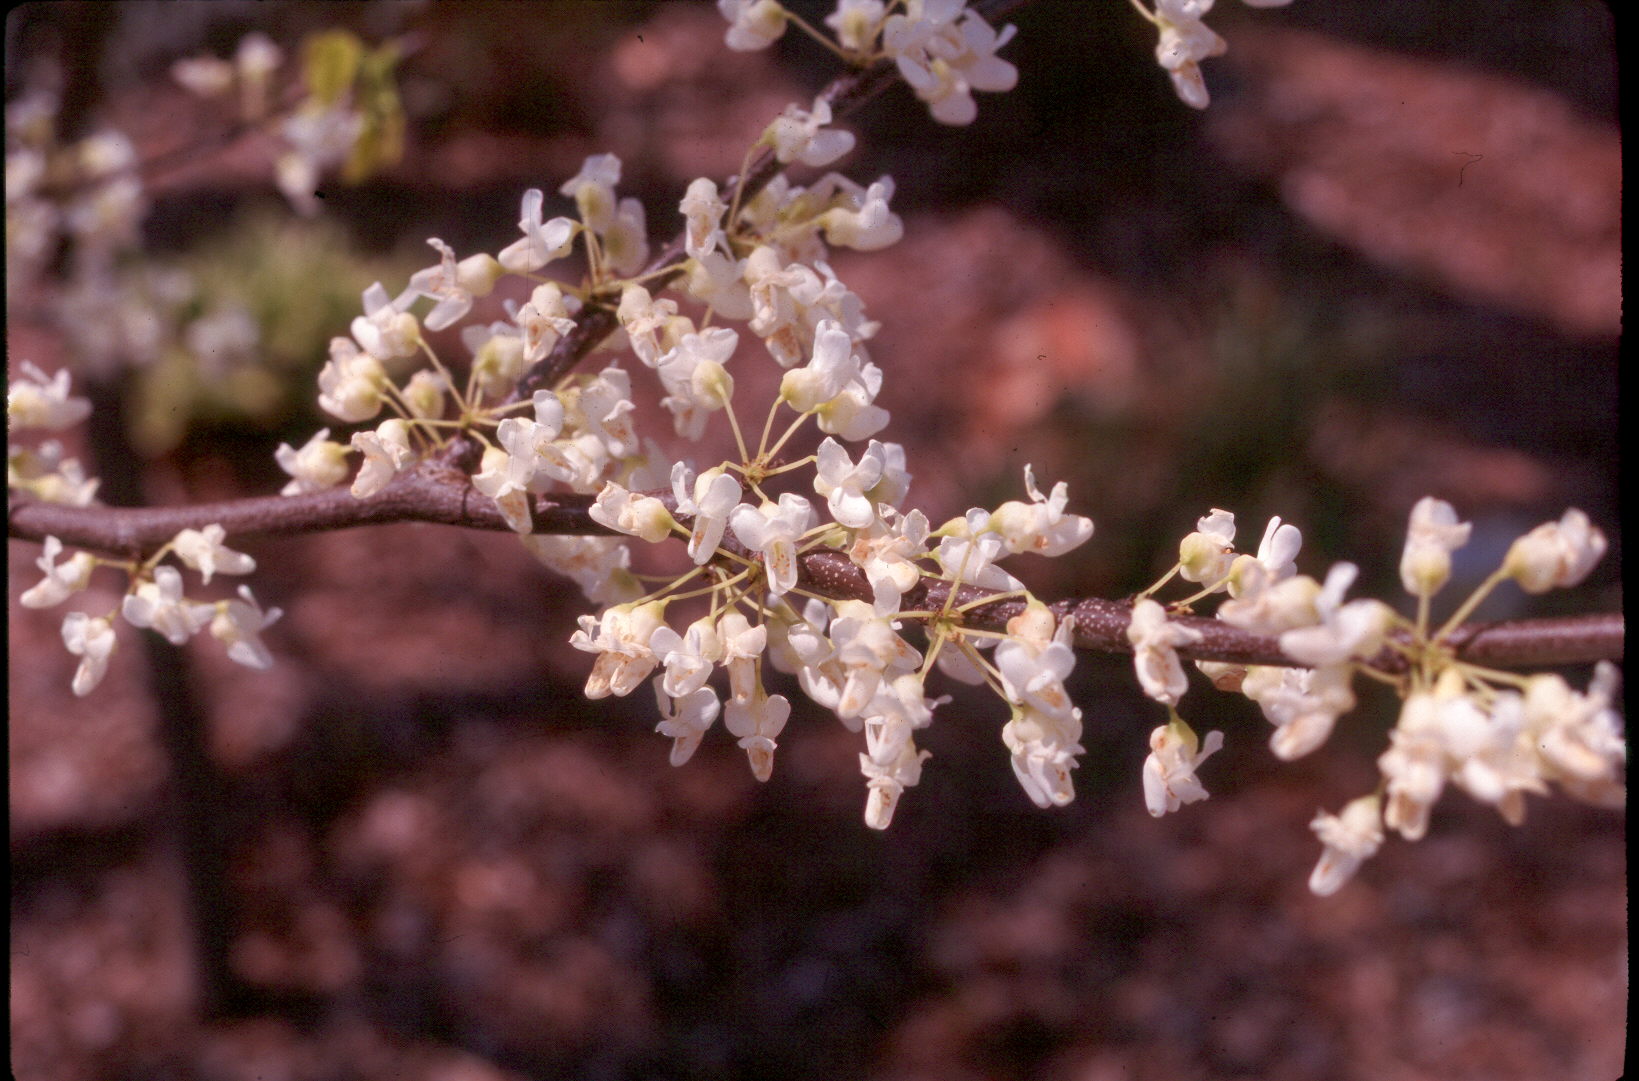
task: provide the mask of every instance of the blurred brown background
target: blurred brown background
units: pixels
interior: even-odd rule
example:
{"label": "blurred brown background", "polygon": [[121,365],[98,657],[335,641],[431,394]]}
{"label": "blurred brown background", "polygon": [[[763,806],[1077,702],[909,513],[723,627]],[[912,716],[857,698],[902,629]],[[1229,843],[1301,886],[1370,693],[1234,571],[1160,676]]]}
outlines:
{"label": "blurred brown background", "polygon": [[[1521,829],[1450,793],[1420,844],[1391,840],[1337,898],[1308,895],[1312,815],[1370,789],[1393,703],[1370,695],[1324,751],[1291,766],[1273,762],[1256,709],[1198,686],[1182,705],[1197,730],[1224,729],[1229,747],[1203,769],[1211,801],[1152,821],[1137,784],[1147,730],[1162,719],[1118,658],[1085,657],[1072,687],[1088,724],[1075,804],[1039,813],[1010,775],[994,700],[959,698],[926,734],[933,757],[885,835],[864,828],[856,739],[820,711],[798,707],[765,787],[719,730],[684,769],[669,768],[650,701],[586,703],[578,694],[590,659],[564,646],[582,601],[507,538],[404,526],[317,537],[248,540],[258,598],[285,608],[268,674],[233,667],[208,640],[178,653],[124,628],[111,676],[89,700],[73,700],[55,613],[19,609],[37,548],[11,543],[12,1071],[34,1079],[509,1078],[1590,1079],[1617,1077],[1626,1045],[1626,869],[1621,816],[1540,800]],[[1529,600],[1504,589],[1483,616],[1614,610],[1621,605],[1616,440],[1621,170],[1612,17],[1599,3],[1502,0],[1484,11],[1427,0],[1213,12],[1231,51],[1204,66],[1215,103],[1204,115],[1178,104],[1152,56],[1154,31],[1114,1],[1030,4],[1015,14],[1018,90],[983,96],[971,129],[941,129],[900,89],[848,122],[861,145],[841,166],[857,180],[892,173],[907,239],[888,251],[834,262],[883,327],[872,348],[916,478],[911,497],[936,519],[1018,495],[1026,461],[1099,525],[1077,557],[1014,568],[1043,594],[1126,594],[1165,570],[1176,542],[1213,505],[1233,509],[1253,542],[1271,513],[1305,530],[1304,570],[1358,561],[1364,591],[1391,598],[1406,513],[1421,494],[1449,498],[1476,527],[1450,592],[1483,578],[1515,535],[1575,504],[1608,532],[1612,553],[1581,590]],[[524,187],[556,188],[589,153],[615,151],[659,241],[689,178],[734,173],[745,147],[788,100],[808,100],[833,69],[795,32],[766,54],[729,54],[714,7],[701,3],[225,4],[29,4],[7,16],[7,98],[50,58],[144,157],[185,143],[211,119],[167,79],[169,62],[262,29],[286,48],[331,24],[414,44],[401,72],[410,144],[403,164],[361,188],[327,190],[325,226],[294,225],[267,181],[266,146],[241,142],[155,179],[151,250],[240,295],[297,373],[296,394],[207,403],[170,367],[107,379],[89,452],[134,441],[144,453],[103,462],[107,498],[173,502],[275,491],[272,446],[316,429],[310,376],[375,276],[395,291],[439,235],[463,253],[509,243]],[[8,310],[9,356],[73,366],[39,296]],[[315,292],[282,317],[267,307],[296,281]],[[748,389],[770,365],[748,348],[734,363]]]}

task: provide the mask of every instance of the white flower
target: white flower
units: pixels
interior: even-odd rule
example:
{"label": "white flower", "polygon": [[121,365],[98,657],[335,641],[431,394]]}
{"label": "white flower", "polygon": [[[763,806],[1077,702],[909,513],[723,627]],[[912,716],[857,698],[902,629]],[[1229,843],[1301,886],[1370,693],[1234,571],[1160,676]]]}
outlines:
{"label": "white flower", "polygon": [[660,663],[648,643],[663,622],[664,605],[656,601],[639,606],[619,605],[607,609],[600,619],[585,614],[578,618],[579,629],[571,636],[570,643],[574,648],[598,655],[585,689],[586,698],[599,699],[613,694],[618,697],[628,695]]}
{"label": "white flower", "polygon": [[732,699],[725,705],[724,716],[725,727],[738,738],[738,745],[746,751],[752,772],[758,781],[765,782],[771,777],[773,756],[777,748],[775,738],[783,729],[789,717],[790,703],[783,695],[765,696],[760,691],[750,699]]}
{"label": "white flower", "polygon": [[403,309],[411,298],[409,294],[402,295],[397,301],[390,299],[384,287],[378,281],[365,290],[362,300],[365,315],[354,319],[350,327],[351,335],[367,353],[380,358],[410,357],[418,351],[420,343],[419,326],[415,317]]}
{"label": "white flower", "polygon": [[921,681],[914,673],[906,673],[877,695],[871,707],[873,714],[865,718],[863,728],[866,740],[866,751],[860,755],[861,771],[866,778],[868,791],[864,817],[867,825],[874,829],[886,829],[890,823],[899,798],[905,788],[914,786],[919,782],[922,762],[931,755],[926,751],[917,751],[912,738],[913,730],[931,721],[931,704],[923,697]]}
{"label": "white flower", "polygon": [[1223,54],[1227,49],[1226,42],[1203,24],[1200,19],[1211,9],[1212,0],[1156,0],[1155,20],[1160,36],[1156,51],[1158,63],[1168,72],[1180,99],[1193,108],[1205,109],[1210,101],[1198,64],[1200,60]]}
{"label": "white flower", "polygon": [[231,89],[235,75],[234,68],[229,62],[215,57],[203,56],[178,60],[171,67],[170,74],[178,83],[190,92],[202,98],[210,98],[224,95]]}
{"label": "white flower", "polygon": [[1146,695],[1174,707],[1189,686],[1175,649],[1179,646],[1201,641],[1201,632],[1169,621],[1162,605],[1152,599],[1144,598],[1135,603],[1127,633],[1134,650],[1135,668],[1141,685]]}
{"label": "white flower", "polygon": [[282,609],[274,608],[264,613],[247,585],[239,588],[240,600],[227,600],[215,606],[216,612],[210,624],[211,634],[225,645],[229,659],[251,668],[266,670],[272,666],[272,656],[260,639],[260,632],[278,620],[282,614]]}
{"label": "white flower", "polygon": [[795,587],[798,578],[797,543],[813,522],[813,511],[807,499],[792,493],[785,493],[780,496],[777,504],[765,502],[760,508],[741,504],[731,512],[729,524],[738,540],[759,554],[765,568],[768,588],[774,595],[781,595]]}
{"label": "white flower", "polygon": [[648,260],[649,251],[643,207],[641,201],[635,198],[620,199],[615,215],[603,235],[603,250],[608,266],[619,275],[635,275]]}
{"label": "white flower", "polygon": [[1557,522],[1544,523],[1514,542],[1504,560],[1503,571],[1529,593],[1541,593],[1555,587],[1566,588],[1580,584],[1607,550],[1607,541],[1602,531],[1592,526],[1587,516],[1573,507]]}
{"label": "white flower", "polygon": [[14,445],[8,449],[8,486],[29,491],[42,501],[77,506],[91,506],[100,482],[99,478],[88,478],[78,460],[64,456],[62,444],[56,440],[45,440],[33,449]]}
{"label": "white flower", "polygon": [[675,522],[665,504],[659,499],[630,491],[612,481],[606,483],[590,508],[590,516],[596,521],[609,528],[638,537],[649,543],[658,543],[670,536]]}
{"label": "white flower", "polygon": [[1081,711],[1075,708],[1062,715],[1050,715],[1025,707],[1015,709],[1012,717],[1002,730],[1002,739],[1011,752],[1011,764],[1016,776],[1027,795],[1038,807],[1065,806],[1074,799],[1074,789],[1070,771],[1078,766],[1075,756],[1085,750],[1078,742],[1081,731]]}
{"label": "white flower", "polygon": [[533,528],[528,489],[535,472],[532,453],[529,457],[511,455],[506,449],[491,447],[485,450],[481,460],[479,472],[473,475],[472,482],[475,489],[493,500],[509,528],[520,534],[529,534]]}
{"label": "white flower", "polygon": [[641,448],[630,418],[634,408],[629,374],[617,367],[609,367],[600,372],[597,377],[581,387],[575,399],[576,420],[587,433],[596,436],[610,455],[618,458],[634,454]]}
{"label": "white flower", "polygon": [[913,510],[910,514],[890,517],[857,534],[849,553],[850,559],[864,571],[873,591],[873,609],[878,616],[889,617],[899,610],[902,595],[920,581],[921,571],[914,561],[927,554],[927,543],[930,527],[925,515],[919,510]]}
{"label": "white flower", "polygon": [[654,300],[646,288],[634,283],[625,286],[616,312],[617,320],[625,331],[633,351],[648,368],[655,368],[662,352],[660,336],[677,316],[678,307],[675,301],[667,299]]}
{"label": "white flower", "polygon": [[844,389],[861,378],[861,362],[854,350],[853,339],[838,322],[826,318],[816,326],[811,359],[804,367],[788,370],[782,378],[780,397],[799,413],[816,412],[843,393]]}
{"label": "white flower", "polygon": [[814,488],[817,494],[825,498],[832,515],[838,523],[853,529],[863,529],[878,521],[875,505],[868,493],[881,481],[886,465],[886,459],[882,444],[872,440],[856,464],[841,445],[833,438],[826,438],[818,448]]}
{"label": "white flower", "polygon": [[[1256,556],[1242,555],[1235,558],[1230,567],[1227,589],[1232,598],[1240,598],[1290,579],[1295,574],[1295,559],[1301,547],[1302,539],[1301,532],[1294,526],[1281,523],[1280,517],[1272,517],[1267,525]],[[1257,579],[1255,585],[1247,580],[1253,577]]]}
{"label": "white flower", "polygon": [[815,99],[813,111],[804,111],[793,104],[787,105],[781,116],[775,119],[764,134],[763,140],[773,147],[777,161],[783,164],[799,161],[805,165],[816,167],[828,165],[849,152],[856,142],[853,134],[844,130],[824,128],[833,119],[829,103],[822,96]]}
{"label": "white flower", "polygon": [[955,583],[976,585],[984,588],[1006,591],[1022,588],[1022,583],[994,563],[1005,554],[1003,538],[988,530],[989,513],[981,508],[972,508],[965,519],[954,520],[966,524],[968,532],[943,536],[934,554],[944,577]]}
{"label": "white flower", "polygon": [[317,375],[321,392],[317,402],[325,411],[343,421],[355,423],[370,419],[381,410],[383,399],[383,388],[387,382],[387,374],[380,360],[369,353],[360,351],[352,339],[347,337],[334,337],[330,342],[329,359]]}
{"label": "white flower", "polygon": [[45,608],[57,605],[88,586],[91,574],[96,564],[96,558],[85,552],[77,552],[59,565],[55,560],[64,548],[56,536],[47,536],[43,544],[42,553],[35,563],[46,574],[42,581],[22,593],[19,599],[23,606],[33,608]]}
{"label": "white flower", "polygon": [[678,208],[685,218],[685,253],[698,261],[720,249],[727,251],[727,241],[721,226],[723,217],[728,208],[719,196],[716,182],[709,178],[701,177],[691,181]]}
{"label": "white flower", "polygon": [[[547,282],[535,287],[528,302],[517,312],[516,321],[521,336],[522,360],[533,363],[543,359],[564,335],[568,334],[576,326],[558,282]],[[513,383],[522,372],[522,364],[519,369],[508,377],[498,377],[498,381],[507,384]],[[487,382],[484,387],[489,394],[499,392]]]}
{"label": "white flower", "polygon": [[90,616],[82,612],[71,612],[65,616],[61,630],[63,641],[69,653],[82,657],[72,681],[73,694],[82,697],[90,693],[106,675],[112,653],[117,643],[111,622],[108,618]]}
{"label": "white flower", "polygon": [[884,176],[869,186],[862,197],[852,197],[852,206],[837,206],[820,215],[818,220],[829,244],[861,251],[876,251],[896,243],[903,236],[903,224],[900,218],[890,210],[888,204],[894,192],[894,183],[891,177]]}
{"label": "white flower", "polygon": [[1033,552],[1046,556],[1062,555],[1084,543],[1093,534],[1094,524],[1089,518],[1063,513],[1068,501],[1067,484],[1061,480],[1053,487],[1051,497],[1043,496],[1037,487],[1031,466],[1024,466],[1025,487],[1033,502],[1007,501],[997,508],[990,520],[990,528],[1001,537],[1011,553]]}
{"label": "white flower", "polygon": [[756,51],[768,47],[784,33],[787,21],[786,12],[776,0],[716,0],[719,11],[732,24],[726,33],[725,41],[729,48],[736,51]]}
{"label": "white flower", "polygon": [[1420,499],[1411,512],[1406,540],[1399,568],[1401,582],[1409,594],[1420,597],[1430,597],[1444,586],[1451,575],[1451,552],[1467,543],[1472,528],[1470,523],[1458,522],[1455,509],[1448,503],[1430,496]]}
{"label": "white flower", "polygon": [[532,272],[569,253],[578,227],[576,222],[564,216],[543,221],[544,194],[540,189],[529,189],[523,197],[519,225],[523,237],[500,252],[497,258],[502,267],[513,273],[522,274]]}
{"label": "white flower", "polygon": [[1159,817],[1179,809],[1185,804],[1207,799],[1209,794],[1195,774],[1200,764],[1223,745],[1222,732],[1211,731],[1203,742],[1199,742],[1195,732],[1180,719],[1174,718],[1169,724],[1155,728],[1150,737],[1151,754],[1146,758],[1143,768],[1143,784],[1147,808],[1152,816]]}
{"label": "white flower", "polygon": [[850,728],[858,728],[853,721],[871,705],[883,683],[903,673],[915,671],[921,663],[921,654],[900,637],[889,620],[877,616],[870,607],[859,601],[846,601],[837,605],[838,616],[829,627],[838,671],[842,676],[841,693],[834,709]]}
{"label": "white flower", "polygon": [[83,421],[92,410],[88,399],[71,397],[69,393],[71,377],[67,369],[60,369],[49,378],[34,363],[24,360],[19,365],[21,376],[11,380],[7,393],[8,428],[13,432],[32,429],[61,430]]}
{"label": "white flower", "polygon": [[883,25],[883,46],[886,53],[895,59],[901,74],[939,123],[959,125],[970,123],[977,113],[970,90],[1005,91],[1016,85],[1017,69],[993,54],[1013,37],[1015,27],[1006,26],[999,34],[974,11],[965,10],[963,0],[923,0],[907,4],[905,12],[891,15]]}
{"label": "white flower", "polygon": [[613,221],[617,209],[614,188],[621,176],[621,163],[619,158],[611,153],[586,157],[580,171],[561,186],[559,192],[574,199],[582,222],[595,233],[602,235]]}
{"label": "white flower", "polygon": [[329,428],[316,432],[299,451],[282,442],[275,452],[275,459],[282,469],[293,478],[281,491],[281,495],[288,496],[322,491],[336,486],[346,479],[349,471],[347,460],[348,446],[328,440]]}
{"label": "white flower", "polygon": [[844,50],[856,53],[867,51],[874,42],[879,31],[885,9],[883,0],[838,0],[836,10],[823,21],[836,33],[838,42]]}
{"label": "white flower", "polygon": [[625,603],[637,599],[646,591],[629,569],[630,551],[626,541],[619,537],[527,534],[519,538],[526,548],[547,567],[574,580],[589,600],[599,604]]}
{"label": "white flower", "polygon": [[1187,581],[1199,583],[1217,583],[1227,576],[1234,558],[1233,541],[1236,530],[1233,512],[1214,508],[1209,515],[1198,520],[1197,531],[1186,536],[1180,544],[1180,576]]}
{"label": "white flower", "polygon": [[[518,327],[507,323],[496,322],[487,326],[470,325],[461,329],[462,342],[473,354],[471,373],[482,393],[494,398],[502,398],[514,387],[529,363],[525,354],[525,344]],[[553,336],[547,347],[557,339],[554,331]]]}
{"label": "white flower", "polygon": [[1363,862],[1375,854],[1384,837],[1378,796],[1370,795],[1352,800],[1337,817],[1323,812],[1317,814],[1310,827],[1325,847],[1309,881],[1309,889],[1318,896],[1329,896],[1337,892],[1354,874]]}
{"label": "white flower", "polygon": [[672,484],[677,503],[677,513],[693,517],[688,553],[697,565],[702,565],[711,559],[720,543],[728,523],[728,517],[739,503],[742,492],[741,484],[722,468],[710,469],[691,481],[689,468],[680,462],[673,465]]}
{"label": "white flower", "polygon": [[1531,676],[1524,697],[1524,720],[1539,755],[1543,774],[1578,798],[1604,805],[1621,806],[1624,794],[1619,773],[1627,755],[1621,720],[1613,705],[1618,691],[1618,673],[1615,665],[1601,661],[1585,695],[1576,693],[1557,675]]}
{"label": "white flower", "polygon": [[1350,563],[1339,563],[1332,568],[1320,593],[1315,600],[1315,608],[1320,621],[1318,625],[1285,631],[1278,636],[1282,651],[1301,664],[1317,667],[1339,664],[1352,659],[1371,658],[1382,646],[1394,619],[1394,612],[1379,600],[1363,599],[1342,603],[1342,597],[1357,575],[1359,569]]}
{"label": "white flower", "polygon": [[729,678],[731,699],[746,703],[762,692],[757,666],[769,640],[766,624],[752,625],[741,612],[731,610],[723,614],[717,625],[717,639],[721,647],[720,661]]}
{"label": "white flower", "polygon": [[703,434],[710,414],[725,407],[733,395],[734,381],[724,366],[737,348],[738,336],[733,329],[719,327],[682,335],[674,347],[658,359],[657,372],[668,394],[660,404],[673,414],[675,431],[685,439],[698,440]]}
{"label": "white flower", "polygon": [[1054,622],[1050,612],[1038,606],[1032,606],[1008,623],[1009,636],[995,646],[995,665],[1000,674],[1006,698],[1014,704],[1054,717],[1067,716],[1073,709],[1063,683],[1076,664],[1072,646],[1073,620]]}
{"label": "white flower", "polygon": [[171,543],[173,552],[188,566],[200,572],[204,583],[208,584],[214,573],[233,574],[248,574],[254,571],[256,564],[254,559],[248,555],[228,549],[223,543],[227,531],[219,524],[213,523],[205,526],[203,530],[185,529],[179,532]]}
{"label": "white flower", "polygon": [[383,422],[374,432],[355,432],[351,438],[351,447],[366,456],[351,488],[351,494],[357,499],[366,499],[378,493],[415,457],[410,445],[408,424],[403,419],[393,418]]}
{"label": "white flower", "polygon": [[656,628],[648,644],[665,670],[660,682],[666,694],[674,698],[684,699],[704,686],[718,660],[722,659],[723,649],[715,622],[708,616],[693,622],[682,636],[665,623]]}
{"label": "white flower", "polygon": [[1251,666],[1246,671],[1239,690],[1258,705],[1275,729],[1271,736],[1271,747],[1277,758],[1289,761],[1306,755],[1320,746],[1329,738],[1338,717],[1352,709],[1357,702],[1351,688],[1352,669],[1347,665],[1333,665],[1315,669],[1300,669],[1266,666]]}
{"label": "white flower", "polygon": [[1285,631],[1314,625],[1321,620],[1315,604],[1322,593],[1321,583],[1306,575],[1295,575],[1277,583],[1270,584],[1268,569],[1260,560],[1242,556],[1235,559],[1228,588],[1234,596],[1221,604],[1216,613],[1218,619],[1256,634],[1277,635]]}
{"label": "white flower", "polygon": [[184,596],[180,573],[173,567],[161,565],[153,570],[153,580],[140,583],[134,593],[127,594],[123,600],[122,614],[126,621],[137,627],[154,629],[174,645],[181,645],[205,627],[214,612],[214,605],[189,603]]}
{"label": "white flower", "polygon": [[655,688],[662,719],[655,731],[673,739],[669,762],[674,766],[684,765],[697,749],[702,737],[717,717],[721,706],[716,694],[708,687],[701,687],[680,698],[675,698],[666,692],[660,680],[655,680]]}
{"label": "white flower", "polygon": [[750,320],[755,313],[749,289],[744,277],[746,260],[736,260],[719,251],[708,251],[690,264],[684,287],[690,296],[730,320]]}
{"label": "white flower", "polygon": [[411,277],[405,294],[430,298],[437,302],[423,321],[426,328],[435,331],[448,328],[468,313],[475,297],[486,296],[491,290],[504,269],[493,257],[482,252],[457,262],[453,248],[436,238],[430,238],[427,243],[441,253],[441,260],[435,266],[418,271]]}

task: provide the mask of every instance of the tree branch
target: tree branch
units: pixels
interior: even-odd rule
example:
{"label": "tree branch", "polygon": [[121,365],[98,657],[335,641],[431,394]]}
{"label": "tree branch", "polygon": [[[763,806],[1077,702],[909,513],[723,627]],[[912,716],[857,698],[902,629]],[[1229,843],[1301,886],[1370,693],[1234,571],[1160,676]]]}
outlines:
{"label": "tree branch", "polygon": [[[69,546],[135,559],[157,550],[182,530],[220,523],[229,535],[267,534],[288,535],[395,522],[425,522],[498,532],[510,531],[493,502],[473,489],[466,475],[427,464],[405,472],[370,500],[357,500],[345,488],[291,497],[258,497],[178,507],[144,508],[80,507],[15,499],[9,509],[8,531],[12,538],[40,542],[50,534]],[[1463,625],[1449,639],[1456,656],[1472,663],[1505,668],[1562,665],[1622,657],[1625,623],[1619,612],[1584,616]],[[1216,619],[1182,616],[1174,621],[1201,632],[1201,642],[1178,649],[1180,657],[1245,664],[1293,665],[1272,637],[1249,634]],[[1071,598],[1050,605],[1058,617],[1075,616],[1077,648],[1123,655],[1132,651],[1126,635],[1131,603],[1097,598]],[[827,598],[871,600],[874,595],[863,571],[841,552],[814,549],[801,557],[799,587]],[[591,496],[567,494],[531,497],[536,534],[618,535],[590,518]],[[978,604],[965,612],[964,623],[975,628],[1000,630],[1026,606],[1017,598]],[[949,584],[927,576],[902,599],[903,610],[939,610],[945,605]],[[981,602],[994,591],[961,585],[954,603],[959,606]],[[1372,663],[1387,672],[1405,667],[1396,654],[1385,652]],[[651,493],[675,511],[675,499],[669,491]]]}

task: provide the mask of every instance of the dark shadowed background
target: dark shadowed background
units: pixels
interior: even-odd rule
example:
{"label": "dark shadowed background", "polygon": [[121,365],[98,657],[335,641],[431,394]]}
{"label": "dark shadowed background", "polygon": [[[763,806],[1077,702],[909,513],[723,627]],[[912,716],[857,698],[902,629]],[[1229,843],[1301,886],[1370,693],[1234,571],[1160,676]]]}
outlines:
{"label": "dark shadowed background", "polygon": [[[1229,745],[1202,769],[1212,800],[1157,821],[1145,814],[1138,773],[1161,710],[1138,694],[1125,659],[1086,656],[1071,683],[1088,727],[1075,804],[1037,812],[1010,775],[995,699],[958,697],[925,735],[932,757],[886,834],[864,828],[857,738],[816,708],[798,706],[765,786],[719,729],[685,768],[671,769],[648,694],[589,704],[579,692],[591,659],[564,644],[586,602],[507,537],[398,526],[306,538],[247,539],[258,598],[284,608],[266,674],[232,666],[209,639],[177,652],[126,627],[108,681],[89,699],[72,699],[57,613],[9,607],[13,1075],[26,1079],[924,1078],[929,1079],[1607,1079],[1621,1073],[1628,984],[1622,815],[1537,799],[1523,828],[1449,793],[1420,844],[1393,839],[1337,897],[1310,896],[1311,817],[1371,789],[1394,701],[1369,693],[1324,750],[1293,765],[1273,761],[1258,711],[1197,681],[1181,711]],[[1331,2],[1258,12],[1225,0],[1209,19],[1231,48],[1204,66],[1215,101],[1204,115],[1180,105],[1153,59],[1154,35],[1125,2],[1029,4],[1014,14],[1019,88],[980,98],[970,129],[939,128],[902,88],[848,122],[861,144],[840,166],[861,182],[891,173],[907,237],[889,251],[834,259],[882,329],[871,347],[915,477],[911,498],[935,520],[1021,495],[1024,464],[1098,523],[1092,542],[1069,558],[1014,567],[1042,595],[1126,595],[1165,571],[1197,516],[1231,508],[1252,542],[1275,513],[1304,530],[1303,571],[1356,560],[1363,592],[1398,600],[1395,568],[1411,503],[1434,493],[1475,524],[1450,593],[1485,576],[1516,534],[1578,505],[1611,537],[1611,554],[1582,589],[1533,599],[1504,588],[1483,617],[1616,610],[1621,605],[1616,436],[1621,167],[1613,25],[1604,5],[1563,0]],[[102,377],[90,442],[110,502],[170,503],[276,491],[272,449],[321,427],[311,378],[371,279],[397,290],[440,236],[464,254],[510,243],[525,187],[557,188],[589,153],[615,152],[659,242],[691,177],[730,175],[767,121],[835,74],[825,54],[794,32],[766,54],[728,53],[714,6],[702,3],[26,4],[7,16],[7,97],[57,63],[74,109],[127,130],[144,158],[199,139],[213,115],[168,81],[169,63],[261,29],[290,51],[308,31],[342,24],[373,40],[405,35],[406,159],[366,186],[328,189],[319,223],[296,223],[268,183],[267,146],[242,141],[156,176],[147,234],[157,263],[188,268],[261,319],[266,347],[238,396],[200,391],[228,378],[181,357]],[[8,310],[9,359],[76,366],[38,294]],[[777,381],[759,348],[734,360],[744,401]],[[36,580],[34,545],[10,543],[12,598]]]}

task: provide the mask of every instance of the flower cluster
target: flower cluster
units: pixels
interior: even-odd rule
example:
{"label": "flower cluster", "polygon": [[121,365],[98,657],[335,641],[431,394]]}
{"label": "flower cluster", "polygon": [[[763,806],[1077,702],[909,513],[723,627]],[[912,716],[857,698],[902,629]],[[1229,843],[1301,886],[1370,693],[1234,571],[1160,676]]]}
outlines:
{"label": "flower cluster", "polygon": [[[1310,882],[1316,894],[1334,893],[1380,845],[1385,827],[1415,841],[1426,833],[1430,810],[1448,783],[1495,807],[1511,824],[1523,821],[1525,793],[1547,793],[1551,783],[1572,796],[1602,805],[1621,806],[1626,796],[1619,776],[1626,750],[1615,708],[1616,669],[1601,662],[1586,693],[1574,692],[1559,675],[1516,676],[1457,661],[1448,643],[1452,632],[1493,589],[1508,580],[1530,593],[1579,584],[1606,550],[1605,537],[1577,509],[1516,539],[1499,568],[1439,627],[1431,626],[1428,601],[1450,580],[1452,552],[1466,544],[1471,530],[1447,503],[1428,496],[1413,507],[1400,566],[1401,582],[1416,603],[1416,616],[1407,618],[1377,599],[1344,600],[1358,573],[1353,564],[1336,564],[1322,582],[1294,572],[1301,536],[1293,526],[1271,519],[1256,554],[1236,553],[1234,515],[1214,509],[1182,540],[1173,574],[1204,587],[1184,604],[1226,592],[1215,617],[1249,632],[1277,637],[1283,653],[1303,667],[1199,664],[1219,689],[1236,690],[1256,702],[1274,727],[1270,748],[1283,761],[1307,755],[1327,741],[1339,718],[1354,707],[1353,677],[1361,672],[1398,688],[1404,705],[1379,764],[1382,780],[1377,792],[1353,801],[1338,815],[1321,813],[1312,825],[1326,850]],[[1175,650],[1199,638],[1199,631],[1167,620],[1163,607],[1146,597],[1135,603],[1130,634],[1140,681],[1149,695],[1168,706],[1170,724],[1155,730],[1145,772],[1146,797],[1156,815],[1207,796],[1193,770],[1220,742],[1212,732],[1198,754],[1196,736],[1174,710],[1188,685]]]}
{"label": "flower cluster", "polygon": [[861,68],[884,59],[892,61],[907,84],[939,123],[958,126],[970,124],[978,114],[972,91],[1006,92],[1017,83],[1017,68],[995,55],[1015,34],[1011,24],[998,32],[963,0],[839,0],[834,11],[823,22],[835,33],[835,43],[775,0],[718,0],[718,8],[730,24],[725,41],[732,50],[751,51],[769,47],[792,23]]}

